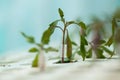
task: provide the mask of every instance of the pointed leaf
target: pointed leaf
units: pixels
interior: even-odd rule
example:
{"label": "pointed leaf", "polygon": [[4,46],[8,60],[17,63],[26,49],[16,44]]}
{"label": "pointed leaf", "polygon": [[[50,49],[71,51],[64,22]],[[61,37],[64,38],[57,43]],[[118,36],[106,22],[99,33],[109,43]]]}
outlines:
{"label": "pointed leaf", "polygon": [[40,51],[36,48],[34,47],[30,49],[29,52],[33,53],[36,52]]}
{"label": "pointed leaf", "polygon": [[72,24],[76,24],[75,21],[69,21],[68,23],[67,21],[67,26],[71,25]]}
{"label": "pointed leaf", "polygon": [[72,55],[72,43],[69,36],[68,31],[67,32],[67,40],[66,38],[67,44],[67,58],[70,59],[71,59]]}
{"label": "pointed leaf", "polygon": [[111,45],[113,42],[113,36],[111,36],[108,41],[107,41],[105,45],[107,46],[111,46]]}
{"label": "pointed leaf", "polygon": [[88,45],[88,43],[84,36],[81,35],[81,45]]}
{"label": "pointed leaf", "polygon": [[22,32],[20,33],[24,36],[22,37],[25,37],[27,42],[31,43],[35,43],[34,37],[26,35],[26,34]]}
{"label": "pointed leaf", "polygon": [[115,29],[117,26],[117,24],[115,18],[113,18],[112,21],[112,35],[116,34],[115,33]]}
{"label": "pointed leaf", "polygon": [[84,45],[80,45],[80,49],[81,55],[83,59],[83,61],[84,61],[86,57],[86,53],[85,46]]}
{"label": "pointed leaf", "polygon": [[62,10],[62,9],[59,8],[58,11],[61,18],[65,17],[64,16],[64,14]]}
{"label": "pointed leaf", "polygon": [[41,41],[43,44],[48,44],[50,40],[50,37],[52,33],[49,29],[45,31],[42,36]]}
{"label": "pointed leaf", "polygon": [[86,33],[86,35],[89,35],[90,34],[92,30],[91,26],[87,26]]}
{"label": "pointed leaf", "polygon": [[38,58],[39,54],[36,54],[36,55],[32,63],[32,67],[38,67]]}
{"label": "pointed leaf", "polygon": [[114,52],[110,50],[106,47],[105,46],[101,46],[103,50],[109,54],[110,56],[111,54],[111,58],[113,56]]}
{"label": "pointed leaf", "polygon": [[106,57],[103,55],[103,50],[99,48],[97,48],[96,51],[97,58],[101,58],[99,59],[103,58],[102,59]]}
{"label": "pointed leaf", "polygon": [[84,22],[79,22],[78,24],[82,29],[86,29],[86,26]]}
{"label": "pointed leaf", "polygon": [[103,44],[107,42],[104,40],[99,40],[99,44]]}
{"label": "pointed leaf", "polygon": [[50,27],[44,32],[42,36],[41,41],[43,44],[48,44],[50,40],[50,38],[54,31],[57,25],[57,23],[61,20],[56,20],[49,25]]}
{"label": "pointed leaf", "polygon": [[53,26],[53,29],[56,25],[57,27],[57,25],[60,20],[56,20],[54,21],[50,24],[49,25],[49,26]]}
{"label": "pointed leaf", "polygon": [[50,51],[53,52],[58,52],[58,49],[51,47],[47,47],[49,48],[44,48],[46,53]]}
{"label": "pointed leaf", "polygon": [[78,46],[77,43],[76,43],[72,41],[71,43],[73,44],[71,45]]}
{"label": "pointed leaf", "polygon": [[86,56],[86,58],[91,58],[92,56],[92,48],[90,48],[87,53]]}

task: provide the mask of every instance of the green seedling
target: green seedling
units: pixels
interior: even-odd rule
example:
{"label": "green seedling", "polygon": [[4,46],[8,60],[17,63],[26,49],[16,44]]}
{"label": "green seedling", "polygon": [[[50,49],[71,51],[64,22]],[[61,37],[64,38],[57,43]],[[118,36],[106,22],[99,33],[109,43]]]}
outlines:
{"label": "green seedling", "polygon": [[[42,54],[42,57],[41,55],[40,57],[43,58],[44,57],[43,54],[44,54],[43,51],[47,52],[46,53],[50,51],[56,51],[57,53],[58,50],[52,47],[46,47],[48,48],[44,47],[44,43],[40,42],[42,43],[38,43],[36,42],[34,37],[33,36],[29,36],[22,32],[21,33],[25,38],[28,43],[33,44],[36,46],[30,49],[29,50],[30,53],[37,53],[32,63],[32,67],[38,67],[39,63],[38,62],[39,60],[39,55]],[[43,64],[45,64],[44,62],[42,65],[39,66],[45,66]]]}
{"label": "green seedling", "polygon": [[112,36],[111,37],[107,39],[103,36],[105,31],[104,26],[104,22],[101,21],[96,18],[94,22],[94,24],[93,22],[91,26],[88,26],[89,35],[91,31],[92,32],[93,32],[94,35],[92,36],[94,36],[91,42],[89,42],[90,46],[90,48],[88,49],[86,57],[89,58],[91,58],[93,54],[93,53],[97,56],[95,57],[101,59],[102,58],[106,58],[106,56],[104,56],[104,51],[106,54],[107,52],[109,56],[110,54],[110,59],[113,55],[114,53],[114,49],[112,52],[112,49],[111,51],[109,47],[113,44],[114,34],[115,28],[114,30],[115,26],[114,19],[112,22]]}
{"label": "green seedling", "polygon": [[[56,28],[60,29],[62,32],[62,52],[61,50],[62,54],[61,52],[62,56],[60,61],[57,62],[59,63],[72,62],[72,54],[73,56],[72,51],[72,42],[70,38],[68,29],[69,25],[73,24],[77,24],[80,28],[84,30],[85,28],[86,30],[86,27],[84,23],[82,22],[71,21],[67,21],[65,20],[63,11],[59,8],[58,10],[60,18],[60,19],[54,21],[50,24],[48,29],[43,33],[42,39],[42,43],[44,44],[48,44],[50,40],[51,35],[53,34]],[[64,54],[65,50],[65,45],[67,45],[66,52],[67,59],[66,60],[64,56],[65,52]],[[63,24],[63,26],[59,26],[58,23],[58,22],[62,22]],[[83,47],[84,46],[80,47],[83,48]]]}

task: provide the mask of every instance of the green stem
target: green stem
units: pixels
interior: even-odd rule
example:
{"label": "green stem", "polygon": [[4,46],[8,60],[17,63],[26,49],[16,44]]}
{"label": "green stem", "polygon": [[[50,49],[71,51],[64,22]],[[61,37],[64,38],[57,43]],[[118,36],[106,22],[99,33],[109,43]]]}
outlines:
{"label": "green stem", "polygon": [[62,53],[61,62],[64,63],[64,50],[65,46],[64,48],[65,42],[65,35],[66,27],[67,27],[64,21],[64,27],[63,31],[62,44]]}

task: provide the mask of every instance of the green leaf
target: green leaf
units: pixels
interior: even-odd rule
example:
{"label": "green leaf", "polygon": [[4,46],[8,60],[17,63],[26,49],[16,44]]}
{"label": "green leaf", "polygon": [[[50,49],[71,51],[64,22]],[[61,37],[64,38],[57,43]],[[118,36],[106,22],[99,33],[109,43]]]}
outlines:
{"label": "green leaf", "polygon": [[80,45],[80,49],[81,55],[83,59],[83,61],[84,61],[86,57],[86,53],[85,46],[84,45]]}
{"label": "green leaf", "polygon": [[49,29],[45,31],[42,36],[41,41],[43,44],[48,44],[50,40],[50,37],[52,33]]}
{"label": "green leaf", "polygon": [[104,46],[101,46],[102,49],[110,55],[111,55],[112,58],[113,55],[115,53]]}
{"label": "green leaf", "polygon": [[50,51],[53,52],[58,52],[58,49],[51,47],[47,47],[49,48],[44,48],[46,53]]}
{"label": "green leaf", "polygon": [[51,23],[49,28],[45,31],[44,32],[42,36],[41,41],[43,44],[48,44],[50,40],[50,38],[54,31],[57,23],[59,21],[55,22],[57,21]]}
{"label": "green leaf", "polygon": [[27,42],[31,43],[35,43],[34,37],[26,35],[24,32],[22,32],[20,33],[24,36],[22,37],[25,37]]}
{"label": "green leaf", "polygon": [[43,44],[48,44],[50,40],[50,38],[54,31],[57,25],[57,23],[61,20],[56,20],[49,25],[50,27],[44,32],[42,36],[41,41]]}
{"label": "green leaf", "polygon": [[73,41],[71,41],[72,45],[77,46],[78,46],[77,43],[76,43]]}
{"label": "green leaf", "polygon": [[78,24],[82,29],[86,29],[86,26],[84,22],[79,22]]}
{"label": "green leaf", "polygon": [[36,55],[32,63],[32,67],[38,67],[38,62],[39,54],[36,54]]}
{"label": "green leaf", "polygon": [[61,18],[65,17],[64,16],[64,14],[62,10],[62,9],[59,8],[58,11]]}
{"label": "green leaf", "polygon": [[116,34],[115,33],[115,29],[117,26],[117,24],[115,18],[113,18],[112,21],[112,35]]}
{"label": "green leaf", "polygon": [[33,53],[36,52],[40,51],[36,48],[34,47],[30,49],[29,52]]}
{"label": "green leaf", "polygon": [[87,26],[86,33],[86,35],[89,35],[90,34],[92,30],[91,26]]}
{"label": "green leaf", "polygon": [[57,25],[60,20],[56,20],[54,21],[48,25],[51,26],[54,28],[56,25],[57,27]]}
{"label": "green leaf", "polygon": [[88,43],[84,36],[80,35],[81,39],[81,45],[88,45]]}
{"label": "green leaf", "polygon": [[111,45],[113,42],[113,34],[106,43],[105,45],[107,46],[111,46]]}
{"label": "green leaf", "polygon": [[90,48],[87,53],[86,56],[86,58],[91,58],[92,56],[92,48]]}
{"label": "green leaf", "polygon": [[97,48],[96,51],[97,58],[98,58],[102,59],[106,57],[103,55],[103,50],[99,48]]}
{"label": "green leaf", "polygon": [[104,40],[99,40],[99,43],[102,44],[106,43],[106,41]]}
{"label": "green leaf", "polygon": [[67,43],[66,41],[67,45],[67,58],[70,59],[71,59],[72,55],[72,43],[69,36],[68,31],[67,32],[67,38],[66,39]]}
{"label": "green leaf", "polygon": [[38,47],[43,48],[43,44],[36,43],[36,44]]}
{"label": "green leaf", "polygon": [[72,24],[76,24],[75,21],[70,21],[66,23],[67,25],[68,26]]}

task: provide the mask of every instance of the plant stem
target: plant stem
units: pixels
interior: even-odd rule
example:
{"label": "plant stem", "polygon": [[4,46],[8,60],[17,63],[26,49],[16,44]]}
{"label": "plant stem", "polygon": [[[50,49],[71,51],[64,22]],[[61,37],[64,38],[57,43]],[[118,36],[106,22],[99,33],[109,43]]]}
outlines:
{"label": "plant stem", "polygon": [[64,49],[65,41],[65,37],[66,25],[64,21],[64,27],[63,31],[62,44],[62,53],[61,62],[64,63]]}

